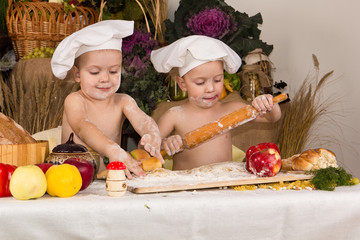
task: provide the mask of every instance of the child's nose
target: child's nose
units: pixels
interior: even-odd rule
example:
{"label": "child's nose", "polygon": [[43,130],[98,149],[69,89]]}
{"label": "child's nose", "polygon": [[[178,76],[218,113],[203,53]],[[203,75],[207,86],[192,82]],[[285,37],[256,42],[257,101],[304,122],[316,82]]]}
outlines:
{"label": "child's nose", "polygon": [[101,80],[101,82],[105,82],[109,81],[110,78],[109,73],[108,73],[104,72],[106,73],[101,74],[100,82]]}
{"label": "child's nose", "polygon": [[208,82],[206,85],[206,90],[207,92],[211,92],[214,91],[214,84],[212,82]]}

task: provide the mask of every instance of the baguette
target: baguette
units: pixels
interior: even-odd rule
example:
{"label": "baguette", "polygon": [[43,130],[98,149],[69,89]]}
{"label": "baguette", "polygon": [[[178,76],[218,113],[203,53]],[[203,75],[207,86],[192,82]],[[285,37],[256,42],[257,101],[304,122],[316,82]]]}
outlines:
{"label": "baguette", "polygon": [[0,144],[19,144],[36,143],[36,140],[32,137],[31,136],[29,132],[28,132],[22,127],[13,120],[2,113],[0,113]]}
{"label": "baguette", "polygon": [[317,170],[321,168],[326,168],[331,166],[334,167],[338,167],[335,154],[331,151],[327,149],[323,148],[318,148],[316,149],[309,149],[305,151],[300,154],[293,155],[293,156],[287,159],[282,159],[282,170],[289,171],[308,171]]}

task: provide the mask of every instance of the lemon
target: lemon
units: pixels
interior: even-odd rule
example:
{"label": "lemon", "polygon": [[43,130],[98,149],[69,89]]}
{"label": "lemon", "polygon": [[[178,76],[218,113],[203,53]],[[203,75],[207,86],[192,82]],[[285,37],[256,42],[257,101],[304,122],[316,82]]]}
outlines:
{"label": "lemon", "polygon": [[42,170],[38,166],[32,165],[22,166],[16,168],[11,178],[9,186],[11,194],[15,198],[19,200],[23,200],[34,199],[42,197],[45,193],[47,188],[47,183],[46,178]]}
{"label": "lemon", "polygon": [[47,193],[52,196],[63,197],[69,197],[73,196],[78,193],[81,188],[82,184],[82,179],[81,175],[79,171],[75,166],[68,164],[64,164],[60,165],[54,165],[50,167],[46,173],[47,185]]}

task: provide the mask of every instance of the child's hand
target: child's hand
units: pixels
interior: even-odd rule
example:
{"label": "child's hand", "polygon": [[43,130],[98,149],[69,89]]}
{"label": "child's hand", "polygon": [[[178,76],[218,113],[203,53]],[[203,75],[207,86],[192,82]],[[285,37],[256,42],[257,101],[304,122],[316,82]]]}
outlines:
{"label": "child's hand", "polygon": [[124,163],[126,166],[125,173],[128,179],[132,179],[132,177],[131,172],[140,177],[142,177],[146,176],[146,175],[145,171],[141,168],[141,161],[137,161],[131,157],[131,155],[120,147],[119,145],[114,144],[113,148],[114,150],[109,154],[109,158],[110,162],[116,161],[120,161]]}
{"label": "child's hand", "polygon": [[274,105],[273,102],[273,96],[269,94],[263,94],[265,95],[260,95],[255,98],[252,102],[252,106],[261,114],[259,115],[267,114],[265,113],[271,111]]}
{"label": "child's hand", "polygon": [[144,134],[140,140],[140,144],[143,146],[146,151],[150,153],[150,155],[155,157],[159,159],[163,165],[165,162],[160,152],[161,140],[161,139],[159,135],[156,135]]}
{"label": "child's hand", "polygon": [[167,138],[164,138],[162,142],[162,149],[164,149],[169,156],[171,156],[183,150],[182,148],[183,144],[182,138],[178,135],[174,135]]}
{"label": "child's hand", "polygon": [[146,174],[142,168],[140,167],[141,163],[141,161],[137,161],[134,159],[129,155],[125,158],[123,158],[123,161],[127,168],[126,167],[125,173],[128,179],[132,179],[132,177],[131,172],[132,172],[137,176],[142,177],[146,176]]}

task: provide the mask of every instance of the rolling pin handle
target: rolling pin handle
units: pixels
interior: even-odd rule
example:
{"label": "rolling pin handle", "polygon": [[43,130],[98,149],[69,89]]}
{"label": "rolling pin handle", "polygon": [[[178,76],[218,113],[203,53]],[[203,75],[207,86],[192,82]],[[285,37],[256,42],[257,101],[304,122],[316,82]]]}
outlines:
{"label": "rolling pin handle", "polygon": [[284,101],[289,99],[289,95],[286,93],[282,93],[278,95],[273,98],[273,102],[276,103],[280,103]]}

